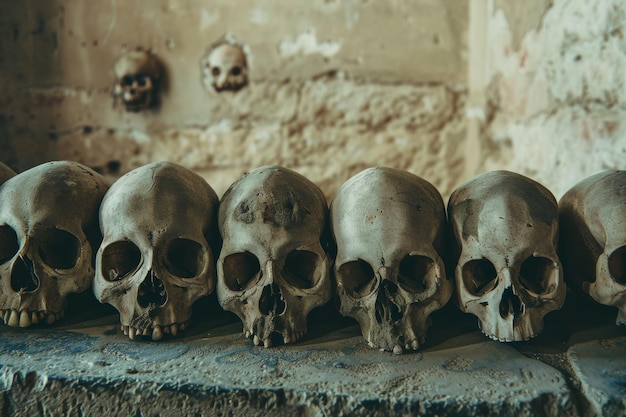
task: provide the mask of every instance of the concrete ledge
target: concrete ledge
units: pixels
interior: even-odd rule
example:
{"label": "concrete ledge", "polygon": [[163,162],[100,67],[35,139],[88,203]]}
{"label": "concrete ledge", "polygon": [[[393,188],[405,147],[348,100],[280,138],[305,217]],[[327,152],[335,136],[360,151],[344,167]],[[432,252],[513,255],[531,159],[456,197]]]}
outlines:
{"label": "concrete ledge", "polygon": [[536,416],[623,415],[626,410],[626,333],[613,325],[614,311],[578,300],[569,301],[565,309],[547,317],[545,333],[529,343],[503,344],[489,340],[477,331],[475,319],[449,307],[437,313],[425,348],[416,354],[394,355],[369,348],[360,335],[358,326],[327,308],[315,311],[311,318],[310,333],[298,344],[266,349],[254,346],[241,335],[241,325],[235,317],[216,308],[212,298],[195,305],[192,325],[182,336],[158,342],[128,340],[119,330],[117,314],[106,306],[73,312],[78,319],[61,321],[56,327],[23,329],[0,328],[0,382],[2,415],[35,416],[61,415],[66,416],[106,415],[113,416],[387,416],[391,415],[456,416],[478,415],[501,416]]}

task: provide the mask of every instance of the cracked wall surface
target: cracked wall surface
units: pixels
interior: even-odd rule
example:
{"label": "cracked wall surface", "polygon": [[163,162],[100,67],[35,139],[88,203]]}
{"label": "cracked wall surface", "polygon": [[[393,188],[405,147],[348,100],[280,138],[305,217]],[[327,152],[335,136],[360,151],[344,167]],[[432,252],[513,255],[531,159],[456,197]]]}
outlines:
{"label": "cracked wall surface", "polygon": [[626,132],[622,121],[626,110],[626,85],[623,70],[626,60],[626,5],[620,1],[593,2],[570,0],[556,0],[552,2],[540,1],[528,2],[535,6],[535,23],[529,22],[515,14],[520,10],[504,1],[494,3],[486,21],[490,40],[487,53],[486,94],[486,111],[485,148],[498,151],[485,154],[485,169],[506,168],[529,175],[549,186],[558,198],[578,181],[599,171],[609,169],[624,169],[623,159],[626,154]]}

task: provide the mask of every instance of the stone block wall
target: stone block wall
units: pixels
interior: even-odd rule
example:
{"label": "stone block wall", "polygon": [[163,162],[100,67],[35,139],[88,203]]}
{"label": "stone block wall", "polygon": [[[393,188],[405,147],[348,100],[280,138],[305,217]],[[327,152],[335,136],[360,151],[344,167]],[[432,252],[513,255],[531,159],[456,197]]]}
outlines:
{"label": "stone block wall", "polygon": [[[623,32],[626,8],[620,1],[542,0],[515,2],[496,0],[403,0],[384,2],[362,0],[264,1],[225,1],[172,0],[141,2],[60,0],[46,2],[28,1],[3,3],[0,15],[0,159],[18,171],[55,158],[80,161],[114,178],[142,164],[165,159],[182,164],[204,176],[220,195],[243,173],[264,164],[280,164],[302,173],[321,186],[329,199],[346,179],[369,166],[382,165],[408,170],[431,181],[446,196],[464,180],[488,169],[509,169],[526,174],[546,184],[558,197],[578,180],[601,169],[620,168],[626,145],[621,119],[626,105],[623,71],[626,48]],[[112,99],[114,62],[124,53],[139,47],[151,50],[163,64],[166,76],[159,110],[128,113]],[[227,34],[243,45],[250,63],[250,84],[236,93],[208,91],[202,86],[200,60],[214,42]]]}

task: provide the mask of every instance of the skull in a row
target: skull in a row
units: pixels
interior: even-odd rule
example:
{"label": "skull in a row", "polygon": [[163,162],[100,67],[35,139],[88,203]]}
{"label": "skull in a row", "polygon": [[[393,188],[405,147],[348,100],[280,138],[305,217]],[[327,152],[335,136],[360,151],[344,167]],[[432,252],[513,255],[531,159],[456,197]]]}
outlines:
{"label": "skull in a row", "polygon": [[123,332],[133,339],[137,336],[149,336],[156,341],[165,334],[176,334],[188,326],[192,304],[199,298],[212,292],[215,284],[214,254],[220,249],[216,225],[218,199],[212,188],[200,176],[181,166],[167,162],[157,162],[140,167],[124,175],[114,183],[103,199],[100,210],[100,225],[104,239],[97,253],[94,292],[100,301],[112,304],[119,312]]}
{"label": "skull in a row", "polygon": [[233,184],[223,196],[219,210],[219,228],[223,238],[223,247],[217,263],[218,286],[217,290],[218,300],[224,309],[235,312],[243,322],[245,336],[253,339],[255,345],[271,346],[277,343],[292,343],[300,339],[307,331],[307,316],[312,309],[325,303],[331,299],[330,260],[326,252],[325,230],[328,212],[324,195],[317,186],[296,172],[277,166],[264,166],[248,173]]}
{"label": "skull in a row", "polygon": [[93,254],[100,242],[100,233],[98,227],[98,207],[108,187],[104,178],[92,170],[78,163],[65,161],[56,161],[40,165],[7,179],[0,188],[0,308],[5,323],[14,327],[27,327],[40,322],[53,323],[63,316],[68,294],[82,292],[91,287],[94,272],[93,265]]}
{"label": "skull in a row", "polygon": [[389,168],[370,168],[356,175],[342,185],[332,202],[330,210],[332,230],[337,244],[337,256],[334,269],[341,314],[355,318],[359,323],[363,334],[370,346],[398,353],[408,350],[417,350],[425,341],[426,332],[430,324],[430,314],[446,304],[452,294],[452,282],[447,279],[444,260],[446,233],[445,207],[441,195],[430,183],[410,173]]}
{"label": "skull in a row", "polygon": [[561,264],[556,251],[558,235],[558,223],[557,204],[555,198],[545,187],[527,177],[507,171],[493,171],[478,176],[461,185],[451,196],[448,205],[448,214],[457,248],[455,276],[459,306],[462,310],[478,317],[481,331],[491,338],[501,341],[522,341],[536,336],[543,330],[543,318],[548,312],[562,308],[566,293]]}
{"label": "skull in a row", "polygon": [[562,257],[568,282],[572,287],[582,291],[601,304],[617,307],[618,311],[616,321],[619,326],[626,323],[626,171],[605,171],[585,179],[574,186],[561,198],[559,212],[560,216],[561,234],[559,249]]}

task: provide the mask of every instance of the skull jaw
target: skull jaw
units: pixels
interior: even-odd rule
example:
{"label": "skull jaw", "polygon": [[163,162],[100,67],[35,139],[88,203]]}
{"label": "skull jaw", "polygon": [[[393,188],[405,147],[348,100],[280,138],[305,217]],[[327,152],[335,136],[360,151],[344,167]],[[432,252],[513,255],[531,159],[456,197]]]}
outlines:
{"label": "skull jaw", "polygon": [[26,328],[39,323],[52,324],[64,317],[67,304],[66,297],[59,294],[54,297],[45,296],[42,292],[38,291],[34,293],[16,293],[10,297],[2,296],[0,300],[0,316],[4,323],[12,327]]}
{"label": "skull jaw", "polygon": [[190,307],[182,309],[173,308],[171,304],[167,304],[161,307],[153,307],[143,308],[137,305],[130,313],[124,312],[120,314],[121,330],[132,340],[139,336],[148,336],[155,340],[161,340],[166,333],[175,336],[181,331],[185,330],[188,326],[191,314]]}
{"label": "skull jaw", "polygon": [[252,338],[255,345],[262,345],[266,347],[270,347],[280,343],[286,344],[295,342],[302,338],[307,331],[306,320],[306,316],[299,312],[293,312],[288,309],[279,315],[272,313],[265,316],[251,306],[258,305],[258,303],[248,299],[246,305],[236,298],[232,298],[221,302],[223,309],[234,313],[239,317],[243,324],[243,331],[246,338]]}
{"label": "skull jaw", "polygon": [[405,351],[417,350],[425,343],[427,330],[430,325],[430,318],[419,311],[408,307],[409,312],[403,315],[402,319],[395,321],[384,321],[380,324],[376,319],[375,314],[363,309],[352,315],[359,323],[363,335],[370,347],[399,354]]}
{"label": "skull jaw", "polygon": [[130,112],[138,112],[144,109],[152,107],[153,103],[152,94],[149,92],[136,93],[134,94],[128,92],[124,92],[122,96],[122,100],[124,104],[126,110]]}

